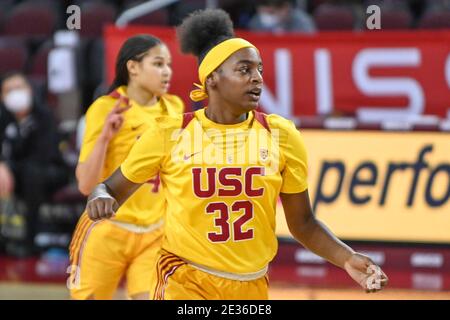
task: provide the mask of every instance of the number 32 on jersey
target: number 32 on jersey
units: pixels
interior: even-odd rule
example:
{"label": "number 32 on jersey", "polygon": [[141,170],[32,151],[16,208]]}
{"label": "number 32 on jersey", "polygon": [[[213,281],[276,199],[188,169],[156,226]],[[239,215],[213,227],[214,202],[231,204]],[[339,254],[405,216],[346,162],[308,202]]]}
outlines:
{"label": "number 32 on jersey", "polygon": [[[200,198],[210,198],[214,196],[221,197],[237,197],[244,194],[249,198],[262,196],[264,192],[264,188],[253,188],[253,176],[264,176],[264,167],[251,167],[247,168],[237,167],[227,167],[222,169],[212,168],[206,168],[207,182],[207,188],[203,190],[201,186],[201,179],[203,168],[192,168],[194,194]],[[254,217],[253,203],[248,200],[236,200],[230,205],[222,201],[210,202],[206,207],[206,214],[215,215],[214,222],[214,226],[219,228],[221,232],[208,232],[207,236],[210,241],[216,243],[229,241],[230,239],[234,241],[241,241],[253,239],[254,235],[254,231],[252,227],[244,231],[242,227]],[[230,213],[240,213],[240,216],[231,225],[229,221]]]}

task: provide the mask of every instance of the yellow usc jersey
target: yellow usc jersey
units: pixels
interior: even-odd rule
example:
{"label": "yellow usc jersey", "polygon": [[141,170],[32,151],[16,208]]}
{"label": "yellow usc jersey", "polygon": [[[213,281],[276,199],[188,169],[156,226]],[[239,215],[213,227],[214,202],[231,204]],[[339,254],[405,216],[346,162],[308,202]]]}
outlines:
{"label": "yellow usc jersey", "polygon": [[[110,142],[107,149],[103,171],[99,182],[103,181],[117,169],[126,158],[133,145],[137,140],[149,127],[156,116],[181,114],[184,110],[184,103],[176,96],[167,94],[161,97],[154,106],[142,106],[130,99],[131,108],[123,113],[124,119],[123,125]],[[165,212],[165,199],[160,187],[159,175],[155,172],[119,209],[114,219],[123,222],[141,225],[149,225],[159,221]],[[80,163],[86,161],[93,149],[103,129],[106,118],[121,96],[126,96],[126,86],[121,86],[110,94],[99,98],[90,106],[86,114],[86,129],[84,135],[79,158]]]}
{"label": "yellow usc jersey", "polygon": [[231,125],[223,125],[212,122],[205,115],[205,109],[176,117],[157,117],[154,125],[141,136],[120,168],[126,178],[136,183],[142,183],[159,171],[167,203],[166,227],[162,248],[195,265],[222,272],[242,275],[262,272],[277,252],[277,241],[275,233],[275,216],[278,193],[299,193],[307,190],[307,161],[305,147],[301,135],[292,122],[276,115],[264,115],[258,112],[251,112],[245,121]]}

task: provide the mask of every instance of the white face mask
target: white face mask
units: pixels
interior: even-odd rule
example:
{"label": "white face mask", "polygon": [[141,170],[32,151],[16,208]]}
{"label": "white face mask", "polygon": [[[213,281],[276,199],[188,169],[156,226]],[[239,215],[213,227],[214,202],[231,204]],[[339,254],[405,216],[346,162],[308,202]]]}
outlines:
{"label": "white face mask", "polygon": [[272,28],[278,25],[279,21],[279,19],[277,15],[266,13],[260,13],[259,16],[262,24],[267,28]]}
{"label": "white face mask", "polygon": [[21,112],[27,110],[31,106],[32,98],[31,94],[30,93],[27,89],[16,89],[11,91],[5,96],[4,101],[5,106],[7,110],[13,113],[16,113]]}

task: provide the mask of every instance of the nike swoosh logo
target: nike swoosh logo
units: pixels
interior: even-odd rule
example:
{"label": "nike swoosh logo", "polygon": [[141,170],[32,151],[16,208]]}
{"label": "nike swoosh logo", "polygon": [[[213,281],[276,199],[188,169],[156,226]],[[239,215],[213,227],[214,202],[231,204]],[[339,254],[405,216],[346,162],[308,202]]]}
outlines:
{"label": "nike swoosh logo", "polygon": [[184,155],[184,158],[183,158],[185,161],[189,159],[195,155],[203,151],[199,151],[194,153],[193,153],[190,155]]}

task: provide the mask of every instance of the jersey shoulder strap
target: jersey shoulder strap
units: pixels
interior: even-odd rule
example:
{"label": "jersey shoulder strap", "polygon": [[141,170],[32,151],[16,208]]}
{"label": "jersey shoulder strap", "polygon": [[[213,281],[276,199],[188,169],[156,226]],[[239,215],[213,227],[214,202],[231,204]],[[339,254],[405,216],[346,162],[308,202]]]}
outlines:
{"label": "jersey shoulder strap", "polygon": [[115,99],[119,99],[121,95],[120,94],[116,88],[114,91],[113,89],[113,91],[109,93],[109,96]]}
{"label": "jersey shoulder strap", "polygon": [[[266,118],[268,116],[262,112],[254,111],[254,116],[257,121],[267,130],[270,132],[272,132],[271,131]],[[183,116],[182,129],[185,129],[195,116],[194,112],[186,112],[188,113],[184,113]]]}
{"label": "jersey shoulder strap", "polygon": [[195,115],[194,112],[188,112],[183,114],[183,120],[181,129],[185,129],[188,125],[193,119]]}
{"label": "jersey shoulder strap", "polygon": [[254,118],[269,132],[271,132],[267,119],[267,114],[260,112],[256,111],[252,111],[254,112]]}

